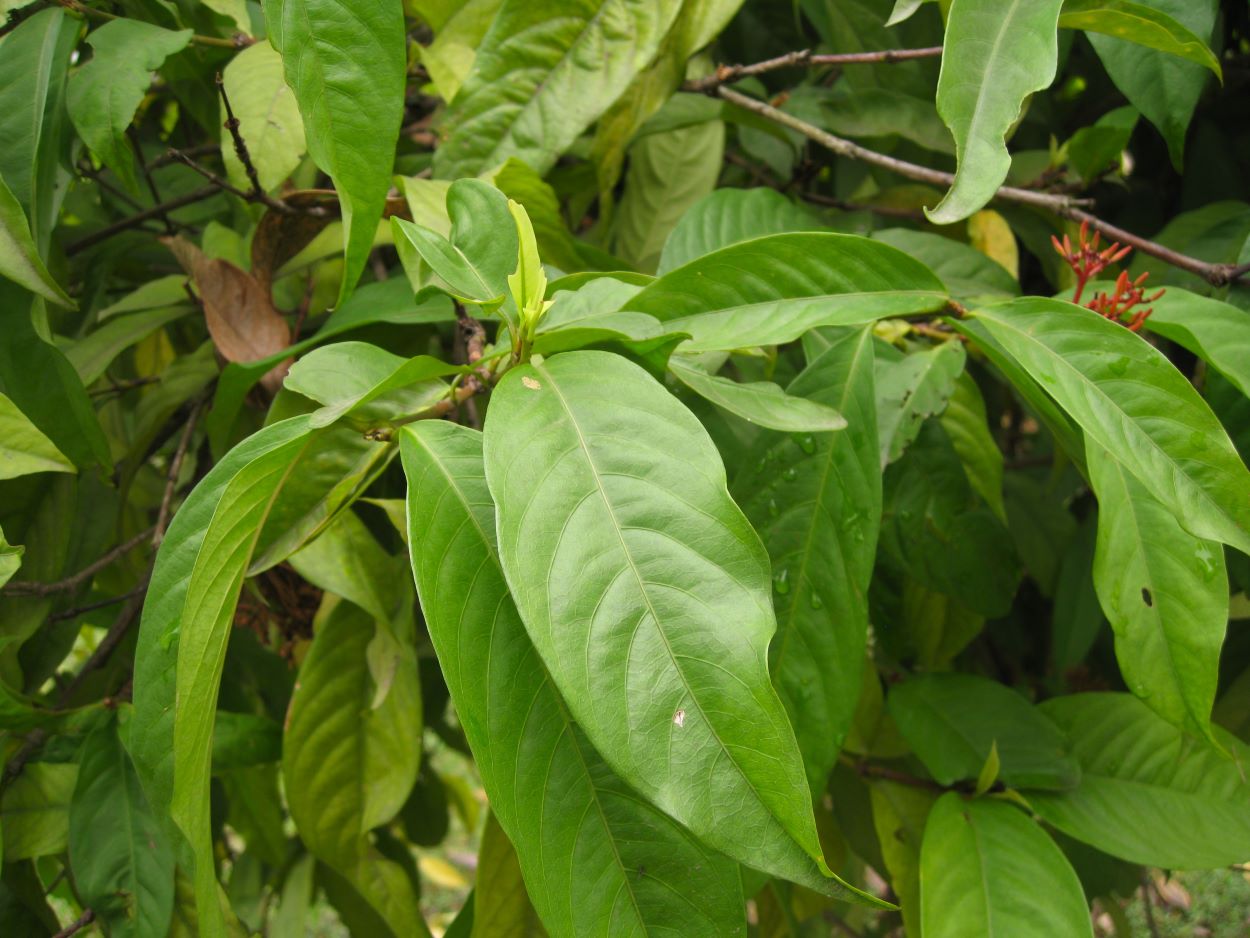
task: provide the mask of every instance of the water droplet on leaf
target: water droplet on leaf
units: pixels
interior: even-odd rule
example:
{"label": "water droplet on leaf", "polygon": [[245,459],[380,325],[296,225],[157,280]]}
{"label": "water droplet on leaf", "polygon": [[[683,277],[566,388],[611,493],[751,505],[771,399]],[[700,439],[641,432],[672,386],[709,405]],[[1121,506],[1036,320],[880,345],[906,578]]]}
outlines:
{"label": "water droplet on leaf", "polygon": [[788,569],[783,569],[774,574],[773,581],[774,587],[777,593],[784,595],[790,591],[790,586]]}

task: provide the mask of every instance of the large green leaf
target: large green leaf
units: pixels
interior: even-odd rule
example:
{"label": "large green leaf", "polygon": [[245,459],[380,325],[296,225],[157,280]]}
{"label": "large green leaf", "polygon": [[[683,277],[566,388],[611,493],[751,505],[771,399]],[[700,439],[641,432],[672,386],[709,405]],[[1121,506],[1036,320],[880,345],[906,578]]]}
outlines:
{"label": "large green leaf", "polygon": [[1107,35],[1189,60],[1210,70],[1219,78],[1222,74],[1219,62],[1204,40],[1166,13],[1147,4],[1125,0],[1064,0],[1059,26],[1063,28],[1083,30]]}
{"label": "large green leaf", "polygon": [[80,135],[98,159],[115,172],[131,191],[139,192],[134,156],[125,134],[152,80],[152,72],[161,67],[166,58],[184,49],[191,40],[192,30],[172,31],[136,19],[115,19],[88,33],[87,40],[93,50],[92,58],[74,74],[68,85],[66,102],[69,114]]}
{"label": "large green leaf", "polygon": [[467,903],[471,903],[473,914],[473,934],[481,937],[494,936],[501,938],[547,938],[547,933],[525,889],[522,870],[515,849],[494,815],[489,814],[482,835],[479,849],[474,892]]}
{"label": "large green leaf", "polygon": [[40,256],[21,205],[4,180],[0,176],[0,277],[6,278],[51,302],[73,308],[76,304],[68,296],[48,271]]}
{"label": "large green leaf", "polygon": [[791,382],[788,393],[837,408],[845,415],[847,427],[840,432],[766,440],[757,464],[735,483],[745,510],[768,549],[774,573],[774,601],[778,626],[769,653],[772,677],[796,731],[813,791],[822,790],[853,718],[859,697],[868,623],[867,591],[872,572],[881,513],[881,478],[877,453],[871,330],[863,329],[845,335]]}
{"label": "large green leaf", "polygon": [[966,938],[973,935],[989,938],[1048,938],[1061,935],[1076,938],[1093,935],[1092,921],[1079,878],[1058,846],[1039,826],[1012,805],[988,799],[964,800],[962,796],[951,791],[940,798],[928,815],[921,854],[921,910],[923,934],[928,938]]}
{"label": "large green leaf", "polygon": [[84,385],[89,385],[99,379],[121,352],[139,343],[162,327],[192,312],[196,308],[186,304],[142,311],[114,318],[96,328],[64,349],[66,356],[75,369]]}
{"label": "large green leaf", "polygon": [[453,100],[471,69],[476,55],[476,48],[485,35],[501,4],[501,0],[468,0],[468,2],[452,4],[453,12],[443,23],[430,23],[436,30],[434,41],[420,48],[420,58],[430,75],[431,81],[442,98],[447,101]]}
{"label": "large green leaf", "polygon": [[165,934],[173,911],[175,852],[151,809],[131,760],[120,741],[113,721],[93,732],[83,744],[76,787],[70,809],[68,850],[78,896],[107,927],[110,936],[136,936],[140,938]]}
{"label": "large green leaf", "polygon": [[997,750],[1000,767],[999,776],[1009,787],[1057,789],[1072,788],[1080,779],[1080,769],[1062,732],[1020,694],[993,681],[972,674],[940,673],[914,676],[892,687],[887,698],[888,709],[903,736],[936,780],[945,785],[977,778],[993,748]]}
{"label": "large green leaf", "polygon": [[744,934],[741,888],[736,864],[704,847],[679,825],[635,795],[605,764],[569,713],[528,636],[509,595],[496,550],[494,508],[484,475],[481,435],[450,423],[423,420],[401,434],[402,458],[409,482],[408,519],[414,573],[426,621],[458,714],[472,748],[495,816],[516,846],[527,889],[547,928],[557,936],[592,934],[612,920],[623,933],[648,933],[674,927],[682,935],[717,937]]}
{"label": "large green leaf", "polygon": [[69,812],[79,766],[68,763],[35,762],[25,766],[22,772],[4,789],[0,805],[0,828],[3,832],[3,859],[6,864],[64,852],[68,841]]}
{"label": "large green leaf", "polygon": [[1237,455],[1227,433],[1191,385],[1162,354],[1133,333],[1083,308],[1053,300],[1029,298],[976,311],[973,315],[1024,369],[1079,423],[1089,437],[1113,453],[1131,454],[1124,465],[1154,496],[1172,509],[1183,527],[1195,536],[1218,540],[1250,552],[1250,503],[1243,495],[1250,490],[1250,474]]}
{"label": "large green leaf", "polygon": [[24,551],[24,546],[10,544],[5,537],[3,530],[0,530],[0,587],[3,587],[20,568]]}
{"label": "large green leaf", "polygon": [[395,149],[404,108],[407,60],[402,6],[390,0],[263,0],[271,41],[282,55],[286,80],[293,90],[303,121],[308,150],[319,167],[333,179],[342,207],[346,265],[339,297],[340,304],[356,285],[371,249],[391,181]]}
{"label": "large green leaf", "polygon": [[1245,395],[1250,398],[1250,313],[1228,303],[1195,294],[1178,287],[1168,287],[1166,294],[1152,304],[1152,312],[1144,324],[1147,330],[1174,342],[1197,355],[1221,373]]}
{"label": "large green leaf", "polygon": [[954,184],[940,203],[926,214],[934,224],[949,224],[968,217],[987,203],[1006,178],[1011,163],[1005,137],[1021,115],[1027,96],[1048,86],[1054,78],[1058,57],[1057,24],[1063,0],[954,0],[948,17],[937,97],[937,109],[955,138],[958,161]]}
{"label": "large green leaf", "polygon": [[1014,297],[1020,294],[1019,285],[1008,271],[983,253],[968,245],[937,234],[899,228],[892,228],[872,233],[873,237],[901,250],[925,265],[942,280],[952,296],[965,304],[971,301]]}
{"label": "large green leaf", "polygon": [[1229,588],[1222,545],[1188,534],[1169,508],[1152,496],[1119,460],[1095,443],[1087,446],[1091,483],[1099,500],[1099,526],[1093,573],[1098,597],[1116,636],[1116,654],[1127,686],[1168,721],[1205,736],[1210,734],[1210,716],[1219,679],[1219,659],[1229,616]]}
{"label": "large green leaf", "polygon": [[709,374],[688,360],[673,356],[669,362],[670,370],[682,383],[706,399],[754,424],[786,432],[818,432],[840,430],[846,426],[846,421],[836,409],[820,402],[789,394],[772,382],[754,382],[740,383],[731,379]]}
{"label": "large green leaf", "polygon": [[[1209,76],[1208,68],[1169,53],[1114,36],[1092,33],[1089,39],[1112,80],[1134,106],[1161,131],[1167,143],[1173,164],[1179,169],[1183,162],[1185,135],[1199,97]],[[1211,36],[1219,5],[1217,0],[1144,0],[1144,5],[1178,23],[1204,44]]]}
{"label": "large green leaf", "polygon": [[924,831],[928,816],[937,798],[933,792],[904,784],[884,781],[872,783],[870,790],[872,817],[886,871],[889,875],[891,886],[898,899],[905,929],[908,934],[920,934],[920,902],[921,898],[920,865]]}
{"label": "large green leaf", "polygon": [[579,725],[623,779],[709,844],[748,865],[820,889],[851,894],[826,868],[818,840],[799,749],[768,674],[765,649],[775,629],[768,558],[758,537],[726,491],[723,465],[703,426],[640,367],[607,352],[573,352],[513,369],[496,388],[486,424],[486,476],[496,503],[502,564],[526,628]]}
{"label": "large green leaf", "polygon": [[971,485],[991,508],[1000,520],[1007,521],[1003,495],[1004,463],[1003,454],[990,430],[985,402],[975,379],[966,370],[957,379],[947,405],[939,416],[939,421],[960,458]]}
{"label": "large green leaf", "polygon": [[0,479],[7,479],[38,472],[75,472],[75,467],[56,447],[16,406],[7,396],[0,394]]}
{"label": "large green leaf", "polygon": [[1112,855],[1140,864],[1181,869],[1218,867],[1241,861],[1250,847],[1250,785],[1243,776],[1250,749],[1219,728],[1214,732],[1233,758],[1187,735],[1152,712],[1143,702],[1128,694],[1090,693],[1055,698],[1041,705],[1042,711],[1066,733],[1082,766],[1082,780],[1076,789],[1062,793],[1029,792],[1028,799],[1035,811],[1047,822],[1072,837]]}
{"label": "large green leaf", "polygon": [[636,74],[651,62],[682,4],[661,0],[505,0],[478,48],[471,70],[448,109],[444,123],[446,138],[434,154],[435,177],[448,178],[475,175],[516,155],[542,174],[623,93]]}
{"label": "large green leaf", "polygon": [[[313,643],[301,666],[284,733],[282,770],[290,813],[301,838],[311,852],[346,878],[399,938],[426,933],[416,894],[401,866],[384,857],[368,838],[370,830],[391,820],[399,812],[415,782],[419,766],[422,713],[415,654],[374,623],[364,610],[342,603],[319,623]],[[393,660],[380,670],[389,675],[389,682],[380,686],[375,675],[379,655]]]}
{"label": "large green leaf", "polygon": [[[209,472],[179,509],[160,547],[144,609],[135,661],[134,715],[131,727],[132,754],[155,812],[168,816],[192,844],[197,895],[214,897],[218,890],[211,840],[208,788],[216,701],[235,605],[257,539],[275,500],[312,438],[307,417],[295,417],[263,429],[235,448]],[[198,903],[199,926],[209,935],[221,935],[224,925],[217,902]]]}
{"label": "large green leaf", "polygon": [[[283,182],[298,166],[305,152],[306,144],[303,122],[291,89],[284,80],[282,58],[270,44],[256,42],[233,58],[223,71],[223,88],[229,100],[262,188],[270,192]],[[245,190],[252,185],[232,145],[224,146],[221,152],[229,178],[234,185]]]}
{"label": "large green leaf", "polygon": [[709,122],[645,136],[630,148],[624,195],[621,200],[613,229],[614,252],[640,270],[650,272],[656,269],[666,240],[686,210],[714,190],[723,165],[725,127],[722,121]]}
{"label": "large green leaf", "polygon": [[662,275],[712,252],[739,242],[785,232],[822,230],[822,226],[814,214],[770,188],[761,187],[752,189],[719,189],[698,202],[685,213],[665,241],[657,272]]}

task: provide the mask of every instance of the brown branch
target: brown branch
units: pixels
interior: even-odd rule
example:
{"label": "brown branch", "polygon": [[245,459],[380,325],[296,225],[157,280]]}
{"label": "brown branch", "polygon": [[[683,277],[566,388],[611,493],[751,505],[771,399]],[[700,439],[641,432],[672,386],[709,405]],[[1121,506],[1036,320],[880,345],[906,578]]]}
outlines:
{"label": "brown branch", "polygon": [[887,64],[910,60],[940,56],[943,50],[942,46],[844,54],[814,54],[809,50],[801,50],[752,64],[727,66],[720,65],[712,76],[688,81],[682,86],[683,90],[693,92],[707,92],[725,83],[783,68],[800,67],[841,66],[859,64]]}
{"label": "brown branch", "polygon": [[1,592],[6,595],[21,596],[46,596],[64,592],[72,592],[99,572],[152,536],[154,528],[149,528],[114,548],[96,561],[71,576],[56,582],[48,583],[29,581],[10,581]]}
{"label": "brown branch", "polygon": [[[1098,218],[1082,208],[1093,205],[1093,200],[1002,185],[993,197],[1003,201],[1034,206],[1076,221],[1085,221],[1105,235],[1174,266],[1202,277],[1214,286],[1222,286],[1250,272],[1246,265],[1213,264],[1176,252],[1158,243],[1133,234]],[[816,127],[766,103],[721,86],[715,92],[725,100],[795,131],[838,155],[889,170],[907,178],[945,188],[953,184],[954,175],[873,151]]]}
{"label": "brown branch", "polygon": [[209,143],[190,147],[186,147],[179,150],[172,150],[153,158],[148,167],[153,170],[178,162],[184,156],[195,158],[212,155],[221,152],[218,144]]}
{"label": "brown branch", "polygon": [[139,587],[121,595],[65,610],[49,616],[47,622],[61,621],[75,618],[80,615],[123,602],[128,599],[143,592],[146,587]]}
{"label": "brown branch", "polygon": [[[191,44],[234,49],[241,49],[251,45],[255,42],[253,38],[242,33],[236,33],[230,38],[225,38],[197,35],[193,35],[190,40]],[[87,18],[103,21],[109,21],[124,18],[113,14],[87,6],[79,0],[54,0],[54,2],[69,11],[83,16]]]}
{"label": "brown branch", "polygon": [[52,938],[68,938],[78,932],[85,928],[95,920],[95,916],[92,909],[86,907],[80,918],[55,934]]}
{"label": "brown branch", "polygon": [[[251,184],[251,192],[259,196],[265,194],[259,179],[258,172],[254,165],[245,141],[240,132],[240,121],[236,118],[224,85],[224,79],[222,73],[218,72],[215,78],[216,86],[228,118],[223,125],[230,133],[237,158],[243,166]],[[283,202],[283,209],[287,208]]]}
{"label": "brown branch", "polygon": [[878,764],[866,762],[858,762],[853,764],[855,771],[863,778],[874,778],[933,791],[946,792],[948,788],[935,781],[918,777],[902,771]]}
{"label": "brown branch", "polygon": [[[127,132],[154,204],[160,205],[162,200],[153,175],[143,153],[140,139],[133,125],[127,126]],[[165,213],[158,217],[162,222],[168,235],[173,235],[177,232],[173,223]]]}
{"label": "brown branch", "polygon": [[[251,193],[236,187],[224,178],[218,175],[177,150],[172,149],[167,153],[174,161],[183,164],[207,180],[216,188],[236,196],[246,201],[250,201],[254,199]],[[290,208],[283,203],[283,210],[289,212]]]}
{"label": "brown branch", "polygon": [[161,217],[166,213],[218,195],[221,190],[215,186],[208,186],[175,198],[121,220],[67,245],[65,252],[67,256],[73,256],[107,239],[127,230],[138,227],[152,219]]}

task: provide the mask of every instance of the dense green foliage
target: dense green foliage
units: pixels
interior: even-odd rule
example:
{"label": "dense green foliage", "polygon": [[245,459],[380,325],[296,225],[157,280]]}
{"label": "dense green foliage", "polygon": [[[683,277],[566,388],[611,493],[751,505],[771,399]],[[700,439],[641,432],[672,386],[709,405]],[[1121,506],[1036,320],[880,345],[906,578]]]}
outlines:
{"label": "dense green foliage", "polygon": [[[830,934],[1037,938],[1129,933],[1124,901],[1171,870],[1211,870],[1250,860],[1250,582],[1250,7],[1234,0],[4,0],[0,73],[0,935],[303,936],[326,913],[354,936],[813,936]],[[450,912],[430,899],[449,858],[476,871],[473,891]]]}

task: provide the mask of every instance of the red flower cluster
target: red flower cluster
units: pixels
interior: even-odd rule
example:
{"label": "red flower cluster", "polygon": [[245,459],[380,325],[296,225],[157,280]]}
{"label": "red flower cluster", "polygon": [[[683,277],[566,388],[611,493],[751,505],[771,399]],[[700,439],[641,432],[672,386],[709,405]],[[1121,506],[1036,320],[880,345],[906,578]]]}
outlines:
{"label": "red flower cluster", "polygon": [[[1115,243],[1099,251],[1101,235],[1096,231],[1091,241],[1089,234],[1089,222],[1082,222],[1078,244],[1075,250],[1066,234],[1061,241],[1052,235],[1052,242],[1056,250],[1072,269],[1077,279],[1073,303],[1079,303],[1086,285],[1109,265],[1124,259],[1133,248]],[[1105,318],[1122,324],[1131,331],[1137,332],[1153,310],[1148,306],[1138,309],[1141,304],[1154,302],[1166,292],[1162,288],[1147,298],[1142,288],[1149,274],[1143,273],[1132,281],[1126,272],[1120,272],[1111,294],[1100,292],[1084,305]]]}

